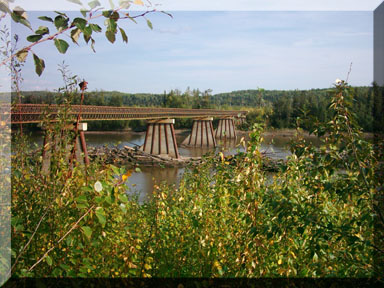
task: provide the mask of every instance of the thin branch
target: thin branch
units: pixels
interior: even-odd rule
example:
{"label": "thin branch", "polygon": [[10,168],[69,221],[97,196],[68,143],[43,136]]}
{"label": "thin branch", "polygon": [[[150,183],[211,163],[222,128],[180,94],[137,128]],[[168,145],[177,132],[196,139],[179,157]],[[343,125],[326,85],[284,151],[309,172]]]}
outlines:
{"label": "thin branch", "polygon": [[50,248],[38,261],[29,268],[29,272],[33,270],[42,260],[46,258],[51,251],[57,247],[55,246],[61,242],[61,241],[65,239],[67,235],[71,233],[77,226],[84,217],[89,214],[91,210],[96,206],[94,205],[92,205],[87,212],[80,217],[76,223],[74,223],[72,227],[57,241],[56,245]]}
{"label": "thin branch", "polygon": [[[17,54],[24,50],[29,51],[30,51],[32,47],[36,46],[38,44],[46,41],[55,39],[58,36],[71,29],[75,27],[74,23],[68,27],[53,34],[39,40],[25,47],[20,49],[0,63],[0,67],[4,65],[8,62],[13,58],[17,56]],[[119,19],[128,19],[126,18],[132,19],[142,17],[150,13],[156,12],[158,10],[154,9],[153,9],[140,14],[135,16],[120,17]],[[104,15],[100,14],[99,14],[87,18],[86,20],[89,21],[100,17]],[[121,8],[121,7],[114,10],[116,12],[122,9]]]}
{"label": "thin branch", "polygon": [[17,257],[14,264],[9,272],[10,274],[14,269],[15,267],[18,262],[19,259],[31,242],[40,226],[42,222],[42,221],[46,215],[48,211],[49,207],[45,210],[45,211],[37,225],[32,235],[29,240],[23,248],[22,250]]}

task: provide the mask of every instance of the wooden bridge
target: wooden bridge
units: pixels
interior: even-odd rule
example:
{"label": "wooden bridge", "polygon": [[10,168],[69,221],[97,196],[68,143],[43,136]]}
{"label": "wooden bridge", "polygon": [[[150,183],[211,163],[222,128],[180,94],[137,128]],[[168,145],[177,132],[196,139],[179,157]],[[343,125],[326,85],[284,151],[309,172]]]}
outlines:
{"label": "wooden bridge", "polygon": [[[83,105],[81,109],[81,115],[82,121],[113,120],[128,120],[178,118],[216,117],[229,117],[240,118],[246,115],[248,111],[230,111],[224,110],[202,109],[163,108],[137,107],[124,107],[102,106],[97,106]],[[4,121],[8,122],[11,120],[12,124],[29,123],[39,123],[43,121],[44,115],[49,115],[50,120],[54,121],[64,106],[60,105],[34,104],[21,104],[17,105],[1,105],[1,115],[4,115],[4,111],[11,111],[11,119],[2,119]],[[79,115],[80,109],[80,105],[72,105],[69,114],[75,116]]]}
{"label": "wooden bridge", "polygon": [[[184,141],[183,145],[195,147],[216,147],[216,138],[221,139],[232,139],[236,138],[236,125],[244,122],[247,111],[235,111],[207,109],[158,108],[142,107],[124,107],[77,105],[72,105],[68,112],[68,117],[73,118],[73,123],[81,111],[81,124],[78,129],[79,133],[80,141],[75,140],[75,148],[78,152],[76,158],[80,159],[81,152],[84,153],[84,162],[89,164],[84,134],[87,129],[87,121],[114,120],[147,120],[147,129],[144,144],[139,148],[144,152],[155,155],[167,155],[172,158],[179,158],[178,147],[176,141],[174,129],[175,119],[182,118],[193,118],[193,125],[191,133]],[[45,120],[51,122],[57,121],[59,115],[63,112],[65,107],[61,105],[33,104],[23,104],[13,105],[1,104],[0,108],[1,122],[16,124],[33,123],[41,123]],[[43,157],[46,155],[51,155],[50,147],[55,147],[56,139],[48,139],[46,135],[44,142]],[[212,122],[214,117],[219,119],[218,127],[214,133]],[[52,143],[52,145],[47,145],[47,143]]]}

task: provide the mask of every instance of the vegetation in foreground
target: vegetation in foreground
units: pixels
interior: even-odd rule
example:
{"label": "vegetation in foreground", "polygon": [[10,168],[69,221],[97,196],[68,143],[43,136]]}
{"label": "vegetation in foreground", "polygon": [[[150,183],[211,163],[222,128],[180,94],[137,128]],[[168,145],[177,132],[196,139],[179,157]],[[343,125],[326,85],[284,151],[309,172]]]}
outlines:
{"label": "vegetation in foreground", "polygon": [[[379,277],[383,262],[383,216],[378,208],[380,188],[383,180],[378,175],[383,159],[372,144],[365,141],[346,104],[350,87],[342,81],[336,87],[328,109],[332,117],[327,123],[313,123],[313,133],[323,138],[321,148],[315,148],[298,136],[292,145],[293,154],[273,177],[273,181],[266,176],[262,169],[263,159],[260,153],[262,125],[255,125],[245,152],[231,158],[206,158],[205,163],[186,172],[177,191],[167,186],[156,187],[152,201],[141,205],[132,197],[127,196],[125,183],[131,172],[96,161],[86,168],[78,164],[71,173],[66,157],[64,140],[51,164],[52,169],[47,176],[40,173],[41,155],[27,156],[21,140],[15,147],[12,166],[12,272],[14,276],[55,277],[301,277]],[[64,117],[51,132],[58,133],[66,121]]]}

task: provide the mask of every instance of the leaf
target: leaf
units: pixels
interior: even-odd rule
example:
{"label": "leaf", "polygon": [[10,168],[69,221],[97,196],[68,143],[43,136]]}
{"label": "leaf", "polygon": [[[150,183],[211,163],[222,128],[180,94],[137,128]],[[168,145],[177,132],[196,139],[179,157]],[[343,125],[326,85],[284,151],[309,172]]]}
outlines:
{"label": "leaf", "polygon": [[173,18],[172,14],[169,13],[164,11],[161,11],[159,12],[167,15],[172,18]]}
{"label": "leaf", "polygon": [[115,6],[112,0],[109,0],[110,5],[113,10],[115,7]]}
{"label": "leaf", "polygon": [[49,30],[48,27],[44,26],[41,26],[38,28],[39,29],[34,32],[37,34],[42,35],[49,34]]}
{"label": "leaf", "polygon": [[92,229],[90,227],[86,226],[82,226],[81,229],[82,229],[85,236],[86,236],[88,240],[91,238],[92,233]]}
{"label": "leaf", "polygon": [[45,16],[41,16],[37,18],[44,21],[52,22],[53,23],[54,22],[52,18]]}
{"label": "leaf", "polygon": [[89,25],[94,32],[101,32],[102,30],[102,29],[99,25],[95,24],[91,24]]}
{"label": "leaf", "polygon": [[105,22],[106,27],[107,25],[107,30],[113,31],[115,34],[117,30],[117,25],[115,21],[116,20],[110,19],[106,19]]}
{"label": "leaf", "polygon": [[108,40],[112,43],[116,42],[115,41],[115,32],[108,30],[105,32],[105,34]]}
{"label": "leaf", "polygon": [[57,30],[62,31],[60,30],[64,29],[68,27],[68,23],[69,19],[64,17],[61,15],[57,16],[56,16],[54,21],[55,27],[56,25]]}
{"label": "leaf", "polygon": [[123,41],[123,42],[128,43],[128,38],[125,32],[122,28],[119,28],[120,30]]}
{"label": "leaf", "polygon": [[147,24],[148,26],[152,31],[153,27],[153,26],[150,20],[147,19]]}
{"label": "leaf", "polygon": [[97,207],[95,211],[95,213],[99,221],[103,228],[105,227],[106,221],[105,213],[102,207]]}
{"label": "leaf", "polygon": [[86,13],[89,12],[87,9],[82,8],[81,10],[80,8],[80,11],[84,18],[85,16],[86,18]]}
{"label": "leaf", "polygon": [[16,11],[13,11],[11,14],[12,19],[17,23],[20,23],[24,25],[30,29],[32,30],[31,26],[29,21]]}
{"label": "leaf", "polygon": [[143,6],[144,4],[142,0],[134,0],[134,4],[136,5],[140,5]]}
{"label": "leaf", "polygon": [[83,31],[84,35],[89,36],[93,35],[92,34],[92,28],[90,26],[86,26],[88,27],[85,27]]}
{"label": "leaf", "polygon": [[45,259],[48,265],[51,266],[52,266],[53,261],[52,260],[52,259],[48,254]]}
{"label": "leaf", "polygon": [[61,39],[57,39],[57,37],[54,41],[56,47],[60,53],[65,54],[69,46],[69,44],[65,41]]}
{"label": "leaf", "polygon": [[80,5],[82,5],[81,1],[77,0],[67,0],[67,1]]}
{"label": "leaf", "polygon": [[74,19],[72,23],[72,25],[74,25],[78,28],[82,30],[84,29],[87,23],[87,20],[78,17]]}
{"label": "leaf", "polygon": [[44,36],[41,35],[31,35],[26,38],[28,40],[26,41],[32,42],[33,42],[33,43],[38,41],[39,40]]}
{"label": "leaf", "polygon": [[128,9],[130,6],[130,1],[124,0],[120,0],[119,2],[119,6],[123,9]]}
{"label": "leaf", "polygon": [[95,9],[94,8],[101,5],[99,1],[97,0],[95,0],[88,3],[88,4],[91,9]]}
{"label": "leaf", "polygon": [[88,45],[88,43],[91,38],[91,36],[83,33],[84,40]]}
{"label": "leaf", "polygon": [[37,76],[41,76],[41,75],[45,68],[45,64],[43,60],[38,57],[38,56],[33,53],[34,62],[35,66],[35,72],[39,75]]}
{"label": "leaf", "polygon": [[94,47],[95,41],[92,37],[91,40],[91,50],[92,48],[93,52],[97,53],[96,52]]}
{"label": "leaf", "polygon": [[102,14],[104,17],[109,18],[110,16],[113,12],[113,10],[105,10],[107,11],[103,11]]}
{"label": "leaf", "polygon": [[28,54],[28,50],[24,50],[26,49],[19,51],[16,55],[17,58],[19,62],[25,62],[26,58]]}
{"label": "leaf", "polygon": [[77,42],[79,37],[81,33],[81,30],[78,28],[74,29],[71,32],[71,38],[74,43],[78,44]]}

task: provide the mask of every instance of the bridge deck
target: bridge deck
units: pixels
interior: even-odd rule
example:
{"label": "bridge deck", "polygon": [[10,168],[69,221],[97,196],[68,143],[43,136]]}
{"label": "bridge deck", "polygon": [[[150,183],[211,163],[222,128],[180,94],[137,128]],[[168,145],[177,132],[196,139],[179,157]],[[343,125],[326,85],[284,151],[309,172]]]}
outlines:
{"label": "bridge deck", "polygon": [[[124,107],[98,106],[82,105],[82,121],[113,120],[130,120],[151,119],[174,118],[216,117],[236,117],[247,114],[247,111],[237,111],[205,109],[161,108],[137,107]],[[25,104],[13,105],[1,104],[0,110],[2,121],[9,122],[10,119],[13,124],[26,123],[39,123],[43,120],[44,116],[49,117],[50,121],[55,121],[60,110],[62,110],[63,106],[57,105],[35,104]],[[80,112],[80,105],[72,105],[69,115],[75,117]]]}

